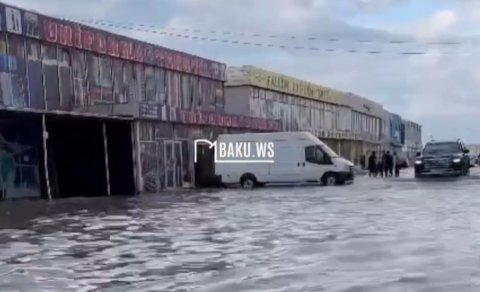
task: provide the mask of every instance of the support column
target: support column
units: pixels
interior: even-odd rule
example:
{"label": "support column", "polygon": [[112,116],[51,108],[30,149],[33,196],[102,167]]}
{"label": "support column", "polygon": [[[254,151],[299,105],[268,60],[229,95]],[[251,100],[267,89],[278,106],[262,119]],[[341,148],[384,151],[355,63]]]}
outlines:
{"label": "support column", "polygon": [[133,149],[134,149],[132,154],[134,157],[134,162],[136,162],[134,165],[134,171],[136,186],[136,190],[139,194],[140,193],[144,191],[144,187],[142,173],[141,153],[140,136],[140,124],[139,126],[140,121],[136,120],[133,124],[132,129],[132,139]]}
{"label": "support column", "polygon": [[44,113],[42,116],[42,138],[43,142],[44,162],[44,167],[46,183],[48,199],[51,200],[52,198],[50,182],[49,178],[48,159],[48,151],[47,147],[48,133],[46,125],[46,117]]}
{"label": "support column", "polygon": [[105,122],[102,122],[103,136],[104,144],[105,164],[106,175],[107,185],[107,195],[110,196],[111,194],[110,177],[109,166],[108,147],[107,131]]}

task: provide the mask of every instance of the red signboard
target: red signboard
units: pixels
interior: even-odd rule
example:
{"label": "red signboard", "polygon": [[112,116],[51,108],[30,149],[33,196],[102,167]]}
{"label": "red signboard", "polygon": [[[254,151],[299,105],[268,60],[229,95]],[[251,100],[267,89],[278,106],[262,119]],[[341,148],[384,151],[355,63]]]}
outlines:
{"label": "red signboard", "polygon": [[[213,126],[225,128],[235,128],[256,130],[279,131],[282,129],[280,120],[274,120],[226,114],[219,113],[176,109],[171,108],[167,106],[167,110],[161,110],[158,104],[141,103],[139,115],[142,118],[152,119],[175,123],[194,125]],[[171,113],[167,116],[160,116],[162,112]]]}
{"label": "red signboard", "polygon": [[169,69],[197,75],[218,80],[225,80],[225,75],[226,65],[221,63],[205,59],[192,55],[139,41],[76,23],[53,18],[45,16],[0,4],[0,19],[6,19],[5,25],[0,22],[0,30],[5,29],[10,32],[40,39],[60,45],[67,46],[134,61],[141,62]]}
{"label": "red signboard", "polygon": [[177,109],[177,116],[178,120],[172,120],[172,122],[176,122],[184,124],[205,125],[229,128],[240,128],[256,130],[263,130],[276,131],[281,130],[281,126],[280,121],[233,115],[224,114],[212,112],[205,112],[182,110]]}

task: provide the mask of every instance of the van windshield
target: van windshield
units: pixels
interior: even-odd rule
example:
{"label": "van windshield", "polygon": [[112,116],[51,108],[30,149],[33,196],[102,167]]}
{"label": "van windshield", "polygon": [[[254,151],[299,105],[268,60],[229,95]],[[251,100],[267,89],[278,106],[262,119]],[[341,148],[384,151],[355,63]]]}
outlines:
{"label": "van windshield", "polygon": [[338,157],[338,154],[337,154],[329,147],[325,144],[324,144],[320,145],[320,146],[325,153],[331,158],[335,158]]}

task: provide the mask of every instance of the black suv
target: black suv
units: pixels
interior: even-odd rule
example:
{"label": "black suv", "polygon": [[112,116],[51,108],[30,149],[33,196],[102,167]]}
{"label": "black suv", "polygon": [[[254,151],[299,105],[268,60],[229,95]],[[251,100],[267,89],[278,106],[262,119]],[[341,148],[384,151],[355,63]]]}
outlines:
{"label": "black suv", "polygon": [[415,163],[415,177],[442,175],[460,176],[465,175],[469,175],[470,171],[470,162],[469,151],[459,139],[458,141],[447,141],[441,142],[433,141],[426,144],[423,150],[423,153],[419,153]]}

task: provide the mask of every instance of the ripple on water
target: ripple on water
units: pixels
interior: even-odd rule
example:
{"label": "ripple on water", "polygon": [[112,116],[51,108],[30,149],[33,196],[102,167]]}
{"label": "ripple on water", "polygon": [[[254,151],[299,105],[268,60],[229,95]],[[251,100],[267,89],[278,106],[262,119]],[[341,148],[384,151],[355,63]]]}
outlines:
{"label": "ripple on water", "polygon": [[[31,291],[32,287],[41,291],[286,291],[358,291],[379,292],[402,291],[480,291],[480,275],[477,271],[480,228],[476,223],[480,221],[478,183],[457,181],[453,187],[445,183],[419,183],[412,179],[390,180],[359,178],[355,185],[335,188],[312,187],[268,188],[252,191],[230,190],[196,195],[192,192],[121,199],[111,198],[59,201],[47,206],[48,202],[32,203],[35,208],[46,208],[49,213],[36,218],[25,217],[17,222],[23,228],[0,228],[0,291]],[[12,204],[8,214],[21,214],[29,202],[16,209]],[[79,203],[82,210],[74,209]]]}

